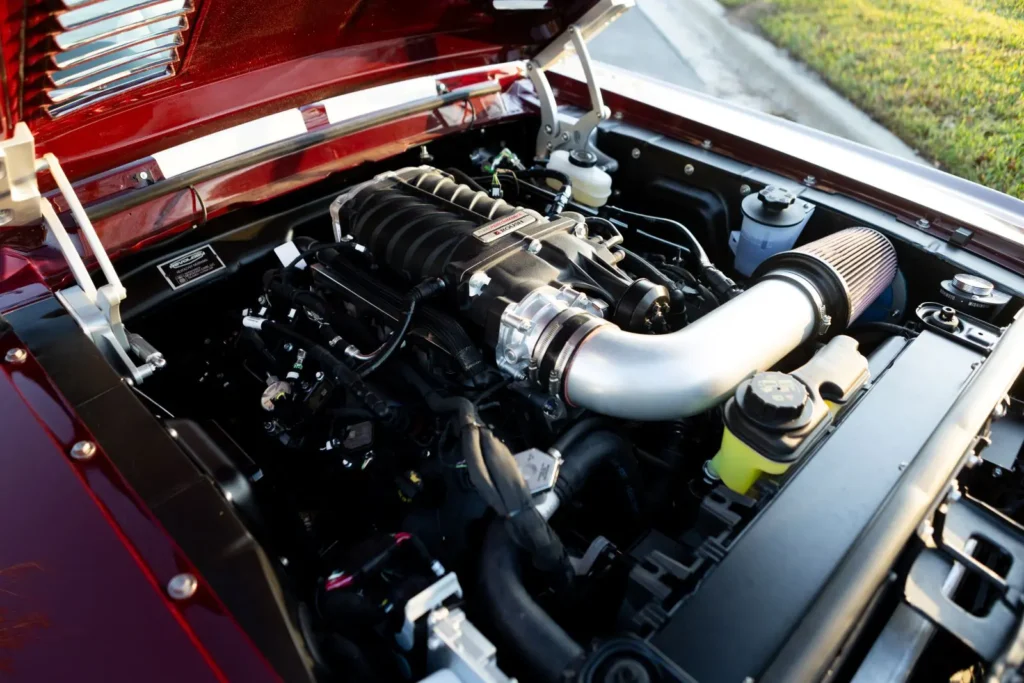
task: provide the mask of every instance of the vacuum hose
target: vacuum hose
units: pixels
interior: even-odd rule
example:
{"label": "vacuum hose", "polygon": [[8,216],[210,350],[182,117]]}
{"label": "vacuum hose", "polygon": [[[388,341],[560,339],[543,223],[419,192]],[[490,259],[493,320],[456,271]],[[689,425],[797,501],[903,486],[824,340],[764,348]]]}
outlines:
{"label": "vacuum hose", "polygon": [[760,282],[686,328],[668,335],[647,335],[626,332],[609,323],[598,326],[575,344],[576,349],[560,348],[558,355],[567,359],[562,383],[564,396],[569,404],[619,418],[651,421],[668,420],[698,414],[726,399],[740,382],[754,372],[767,369],[811,337],[841,331],[860,315],[895,278],[896,254],[886,237],[869,228],[850,228],[766,260],[754,275]]}

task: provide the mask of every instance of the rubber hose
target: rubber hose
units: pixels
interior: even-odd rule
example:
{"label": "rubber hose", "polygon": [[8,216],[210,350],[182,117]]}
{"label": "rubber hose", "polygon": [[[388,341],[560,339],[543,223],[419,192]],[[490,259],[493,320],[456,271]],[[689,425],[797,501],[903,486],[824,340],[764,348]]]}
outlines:
{"label": "rubber hose", "polygon": [[693,260],[702,270],[713,265],[700,243],[693,234],[685,225],[670,219],[638,213],[615,207],[608,206],[605,211],[609,214],[635,218],[654,224],[666,225],[672,228],[690,252]]}
{"label": "rubber hose", "polygon": [[584,649],[556,623],[531,597],[522,584],[519,550],[506,530],[504,519],[492,522],[485,537],[480,571],[482,596],[493,617],[493,626],[501,638],[531,669],[532,679],[547,683],[563,682],[565,673],[584,658]]}
{"label": "rubber hose", "polygon": [[621,481],[632,513],[636,517],[642,512],[637,492],[640,488],[636,480],[636,463],[632,453],[632,445],[622,436],[615,432],[604,430],[591,432],[562,451],[564,461],[559,471],[559,476],[554,489],[560,500],[564,502],[574,498],[594,471],[603,464],[609,467]]}
{"label": "rubber hose", "polygon": [[466,185],[475,190],[486,193],[488,191],[475,180],[463,171],[454,167],[445,169],[445,172],[451,175],[457,181],[462,184]]}
{"label": "rubber hose", "polygon": [[562,432],[562,434],[552,443],[551,448],[564,455],[569,448],[578,440],[587,434],[597,429],[606,423],[606,419],[599,416],[591,416],[579,420]]}
{"label": "rubber hose", "polygon": [[908,338],[916,337],[919,333],[906,327],[897,324],[880,321],[869,321],[858,323],[847,330],[848,335],[856,337],[858,333],[867,332],[885,334],[895,336],[902,336]]}

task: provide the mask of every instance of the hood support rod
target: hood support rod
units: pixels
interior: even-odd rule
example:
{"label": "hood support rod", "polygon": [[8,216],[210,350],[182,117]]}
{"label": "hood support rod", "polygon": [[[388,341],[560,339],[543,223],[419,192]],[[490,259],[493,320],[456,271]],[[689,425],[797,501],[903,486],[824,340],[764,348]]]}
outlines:
{"label": "hood support rod", "polygon": [[86,214],[93,220],[99,220],[230,172],[238,171],[291,154],[377,126],[393,122],[406,117],[435,110],[441,107],[500,92],[502,88],[497,81],[489,80],[484,82],[404,103],[335,123],[318,130],[312,131],[266,145],[226,158],[152,184],[121,196],[93,204],[86,208]]}

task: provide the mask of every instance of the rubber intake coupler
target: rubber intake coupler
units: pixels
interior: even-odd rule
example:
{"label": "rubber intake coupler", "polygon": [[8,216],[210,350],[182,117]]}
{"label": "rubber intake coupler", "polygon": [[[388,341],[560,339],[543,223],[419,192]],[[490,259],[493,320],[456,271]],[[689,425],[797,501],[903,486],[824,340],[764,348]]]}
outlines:
{"label": "rubber intake coupler", "polygon": [[854,227],[837,232],[792,250],[775,255],[761,264],[753,276],[759,277],[787,271],[806,278],[820,293],[827,311],[833,319],[832,330],[838,331],[850,325],[893,281],[898,266],[895,250],[889,240],[879,232],[865,227]]}

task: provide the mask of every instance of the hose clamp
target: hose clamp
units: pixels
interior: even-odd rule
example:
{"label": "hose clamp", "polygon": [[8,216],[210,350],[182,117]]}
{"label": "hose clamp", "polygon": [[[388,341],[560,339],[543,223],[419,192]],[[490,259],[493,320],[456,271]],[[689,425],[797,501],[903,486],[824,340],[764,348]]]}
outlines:
{"label": "hose clamp", "polygon": [[795,285],[803,291],[811,301],[816,314],[816,332],[818,336],[824,336],[832,325],[832,317],[828,314],[824,299],[820,292],[809,279],[793,271],[780,269],[771,271],[765,275],[765,279],[780,279]]}

